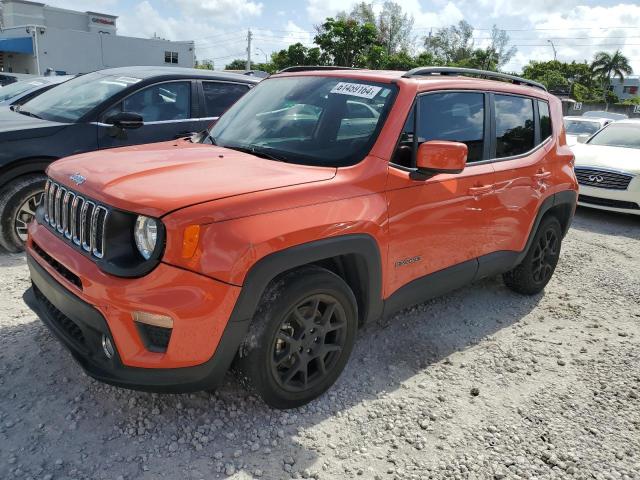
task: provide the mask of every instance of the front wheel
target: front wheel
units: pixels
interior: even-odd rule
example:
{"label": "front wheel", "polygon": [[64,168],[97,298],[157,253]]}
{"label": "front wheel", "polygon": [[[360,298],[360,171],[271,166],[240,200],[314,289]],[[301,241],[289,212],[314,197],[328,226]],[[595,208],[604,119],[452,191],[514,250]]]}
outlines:
{"label": "front wheel", "polygon": [[357,325],[357,304],[353,292],[340,277],[327,270],[317,267],[305,267],[280,277],[266,292],[257,310],[245,342],[241,348],[238,364],[241,373],[252,388],[272,407],[281,409],[298,407],[311,401],[323,393],[336,381],[346,364],[353,347]]}
{"label": "front wheel", "polygon": [[33,220],[36,210],[42,201],[44,194],[45,175],[40,174],[35,174],[20,177],[9,184],[0,195],[0,245],[8,251],[14,253],[22,251],[27,239],[27,230],[29,223]]}
{"label": "front wheel", "polygon": [[556,217],[548,216],[542,220],[527,254],[521,263],[512,270],[502,275],[507,287],[519,293],[530,295],[536,294],[543,290],[552,277],[559,259],[561,246],[562,232],[560,224]]}

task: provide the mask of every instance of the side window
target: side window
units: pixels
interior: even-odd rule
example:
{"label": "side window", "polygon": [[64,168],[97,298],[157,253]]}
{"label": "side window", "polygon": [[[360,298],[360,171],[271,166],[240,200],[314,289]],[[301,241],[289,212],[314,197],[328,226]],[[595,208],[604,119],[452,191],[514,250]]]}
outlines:
{"label": "side window", "polygon": [[238,84],[204,81],[203,85],[206,113],[206,117],[218,117],[224,112],[249,90],[248,86]]}
{"label": "side window", "polygon": [[419,143],[434,140],[444,140],[465,143],[468,148],[468,162],[475,162],[483,159],[484,143],[484,93],[455,93],[445,93],[429,94],[419,97],[418,107],[419,111],[417,131]]}
{"label": "side window", "polygon": [[538,105],[540,124],[540,138],[541,142],[542,142],[552,135],[551,117],[550,116],[549,104],[545,101],[538,100]]}
{"label": "side window", "polygon": [[534,126],[533,101],[528,98],[505,95],[495,95],[496,137],[497,137],[496,148],[496,158],[502,158],[519,155],[530,151],[534,146]]}
{"label": "side window", "polygon": [[187,119],[191,117],[191,82],[186,81],[184,82],[172,82],[153,85],[143,89],[126,98],[121,104],[109,110],[106,116],[121,111],[136,113],[142,116],[145,123],[159,121],[167,121],[183,119]]}

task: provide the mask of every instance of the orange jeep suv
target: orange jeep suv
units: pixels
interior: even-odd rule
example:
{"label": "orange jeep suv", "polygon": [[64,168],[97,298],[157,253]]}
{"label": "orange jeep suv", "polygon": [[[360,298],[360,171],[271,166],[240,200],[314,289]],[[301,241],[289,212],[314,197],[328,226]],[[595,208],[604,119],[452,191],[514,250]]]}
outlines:
{"label": "orange jeep suv", "polygon": [[45,199],[30,227],[27,251],[32,286],[24,298],[91,376],[114,385],[151,391],[182,392],[213,388],[233,363],[250,386],[273,408],[302,406],[331,387],[345,367],[360,325],[481,278],[501,274],[508,287],[524,294],[540,293],[552,276],[575,209],[577,187],[571,150],[566,145],[560,101],[538,84],[516,77],[484,71],[432,67],[400,72],[295,67],[277,74],[257,85],[199,137],[76,155],[53,163],[49,168]]}

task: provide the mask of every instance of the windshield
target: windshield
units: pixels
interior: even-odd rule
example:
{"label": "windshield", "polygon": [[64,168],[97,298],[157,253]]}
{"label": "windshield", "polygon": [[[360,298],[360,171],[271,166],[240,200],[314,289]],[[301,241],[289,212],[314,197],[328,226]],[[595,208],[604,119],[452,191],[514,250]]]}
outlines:
{"label": "windshield", "polygon": [[573,135],[587,134],[591,135],[600,129],[600,123],[596,122],[585,121],[579,120],[571,120],[565,119],[564,122],[566,133]]}
{"label": "windshield", "polygon": [[374,143],[395,95],[396,87],[388,84],[328,77],[299,76],[268,79],[259,84],[229,109],[211,129],[210,138],[217,145],[241,150],[286,162],[323,166],[342,166],[354,164],[362,160]]}
{"label": "windshield", "polygon": [[617,124],[611,124],[602,130],[588,141],[589,145],[611,146],[640,149],[640,125],[619,123]]}
{"label": "windshield", "polygon": [[63,122],[74,122],[112,96],[131,85],[140,81],[139,79],[120,75],[106,75],[99,72],[95,72],[71,79],[25,103],[21,108],[19,112],[49,120]]}
{"label": "windshield", "polygon": [[22,81],[11,84],[1,88],[0,91],[0,102],[4,102],[32,89],[41,86],[45,84],[45,82],[38,80],[31,80],[27,81]]}

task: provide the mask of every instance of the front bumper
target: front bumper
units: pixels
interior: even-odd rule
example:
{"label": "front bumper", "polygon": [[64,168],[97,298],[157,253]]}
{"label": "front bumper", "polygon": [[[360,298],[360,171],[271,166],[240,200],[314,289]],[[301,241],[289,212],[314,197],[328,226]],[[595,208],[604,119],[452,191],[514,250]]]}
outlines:
{"label": "front bumper", "polygon": [[640,215],[640,178],[636,177],[631,182],[629,186],[626,190],[617,190],[595,187],[579,184],[579,190],[578,205],[610,211]]}
{"label": "front bumper", "polygon": [[[133,389],[163,392],[187,392],[213,388],[224,377],[247,330],[249,319],[231,319],[239,288],[223,284],[194,273],[163,265],[147,276],[139,279],[116,279],[114,284],[97,282],[102,278],[91,267],[95,265],[58,239],[41,226],[32,223],[27,250],[27,258],[33,287],[24,294],[24,300],[60,340],[89,375],[104,382]],[[131,311],[145,308],[166,313],[171,311],[174,327],[167,352],[148,352],[131,319]],[[115,346],[115,355],[108,359],[102,348],[103,335]],[[78,288],[59,272],[61,266],[82,281]],[[34,241],[47,246],[46,255],[40,255],[34,247]]]}

